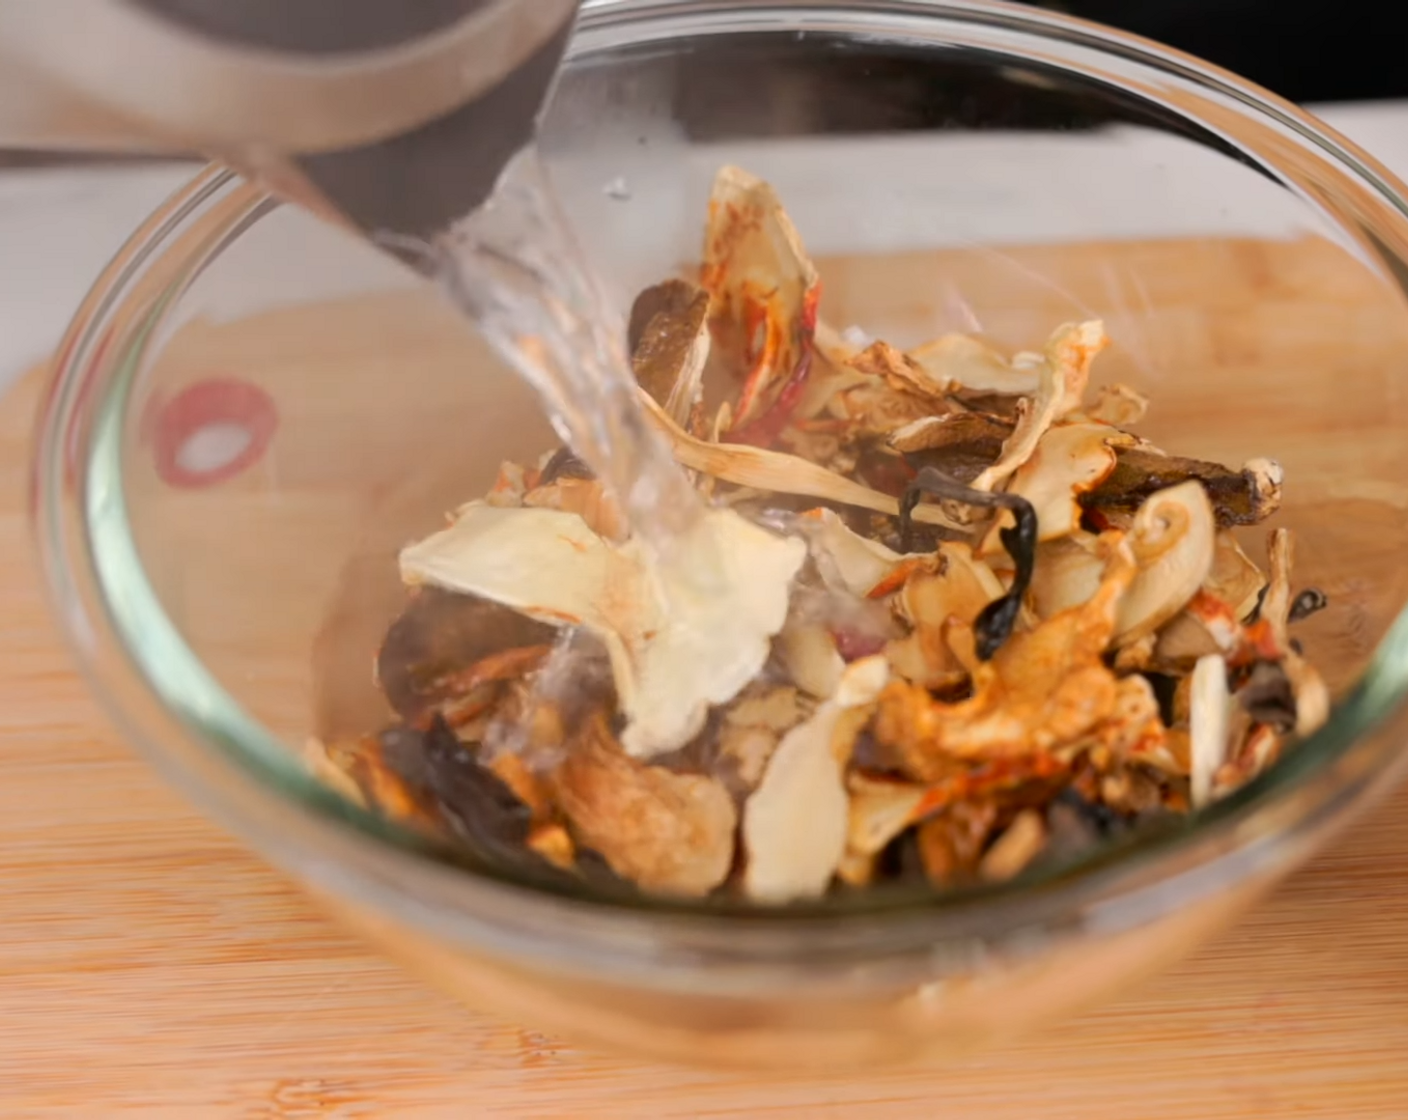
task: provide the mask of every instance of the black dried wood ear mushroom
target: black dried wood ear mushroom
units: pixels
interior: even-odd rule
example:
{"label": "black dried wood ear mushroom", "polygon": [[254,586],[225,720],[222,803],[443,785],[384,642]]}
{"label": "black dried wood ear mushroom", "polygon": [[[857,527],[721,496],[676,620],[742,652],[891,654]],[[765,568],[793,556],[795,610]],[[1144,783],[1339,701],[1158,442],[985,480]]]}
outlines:
{"label": "black dried wood ear mushroom", "polygon": [[990,509],[1010,511],[1014,516],[1016,524],[1001,528],[998,535],[1016,567],[1013,584],[1007,593],[984,608],[975,621],[974,629],[977,655],[984,661],[991,659],[1010,636],[1033,575],[1038,534],[1037,516],[1030,502],[1016,494],[975,490],[931,467],[925,467],[907,487],[900,504],[901,546],[908,552],[913,536],[913,511],[925,495]]}

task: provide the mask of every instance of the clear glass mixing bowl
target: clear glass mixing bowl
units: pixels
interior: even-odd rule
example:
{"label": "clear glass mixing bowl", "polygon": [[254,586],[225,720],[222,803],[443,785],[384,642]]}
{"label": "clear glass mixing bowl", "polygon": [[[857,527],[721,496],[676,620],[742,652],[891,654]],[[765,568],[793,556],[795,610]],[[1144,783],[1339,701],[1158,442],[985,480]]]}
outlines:
{"label": "clear glass mixing bowl", "polygon": [[827,1066],[957,1053],[1087,1004],[1190,948],[1306,855],[1393,775],[1400,752],[1387,721],[1408,683],[1407,565],[1408,445],[1408,227],[1401,188],[1370,160],[1296,109],[1190,58],[1092,26],[1027,9],[977,3],[620,2],[589,3],[543,141],[559,184],[619,301],[697,256],[708,183],[721,162],[738,162],[775,182],[821,267],[828,319],[906,345],[951,329],[978,329],[1013,347],[1031,347],[1064,319],[1102,315],[1116,343],[1099,374],[1133,383],[1154,400],[1148,433],[1165,447],[1226,460],[1275,455],[1289,478],[1282,522],[1301,531],[1300,577],[1329,591],[1332,604],[1302,635],[1337,690],[1331,722],[1271,772],[1183,827],[1014,884],[946,895],[878,892],[770,914],[655,901],[627,903],[523,883],[464,866],[348,805],[304,774],[297,749],[308,736],[369,729],[382,715],[369,675],[374,646],[401,602],[393,555],[455,505],[486,490],[501,458],[539,453],[550,436],[533,398],[428,289],[376,255],[215,168],[203,174],[140,229],[90,293],[63,344],[42,416],[35,467],[37,533],[54,600],[89,676],[131,738],[194,799],[303,881],[361,931],[444,988],[534,1026],[688,1061]]}

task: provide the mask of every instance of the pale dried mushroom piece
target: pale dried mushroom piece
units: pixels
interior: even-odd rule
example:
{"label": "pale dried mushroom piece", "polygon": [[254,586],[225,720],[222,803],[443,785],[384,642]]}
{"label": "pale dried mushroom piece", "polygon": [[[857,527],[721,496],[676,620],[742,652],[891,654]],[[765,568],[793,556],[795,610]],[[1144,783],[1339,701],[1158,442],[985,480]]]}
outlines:
{"label": "pale dried mushroom piece", "polygon": [[1108,343],[1102,322],[1092,321],[1080,324],[1069,324],[1059,329],[1048,344],[1036,393],[1019,412],[1013,434],[1004,445],[1002,457],[973,480],[972,487],[978,490],[994,490],[1032,457],[1041,438],[1054,423],[1079,408],[1087,385],[1092,361]]}
{"label": "pale dried mushroom piece", "polygon": [[749,791],[756,787],[783,734],[802,720],[804,711],[796,686],[777,685],[750,690],[723,710],[718,745],[720,758],[731,766],[735,785]]}
{"label": "pale dried mushroom piece", "polygon": [[1139,570],[1120,606],[1116,641],[1126,644],[1155,631],[1184,609],[1206,579],[1213,564],[1215,521],[1207,495],[1200,482],[1190,481],[1151,495],[1136,513],[1128,539]]}
{"label": "pale dried mushroom piece", "polygon": [[1149,406],[1149,399],[1131,387],[1117,382],[1102,387],[1098,390],[1094,402],[1083,412],[1087,419],[1111,425],[1120,428],[1127,428],[1140,422],[1146,416]]}
{"label": "pale dried mushroom piece", "polygon": [[[1036,511],[1040,541],[1048,541],[1070,535],[1080,529],[1082,513],[1079,498],[1099,485],[1115,469],[1116,448],[1133,444],[1133,437],[1100,422],[1073,422],[1053,425],[1039,440],[1030,458],[1014,474],[1006,490],[1026,498]],[[985,552],[997,549],[995,533],[990,533]]]}
{"label": "pale dried mushroom piece", "polygon": [[[737,342],[737,349],[753,358],[734,411],[735,427],[752,423],[774,400],[778,387],[795,372],[808,353],[816,323],[820,281],[798,234],[771,185],[739,168],[727,165],[716,175],[710,200],[701,281],[712,298],[711,316],[716,330]],[[752,337],[759,325],[764,337],[759,346]]]}
{"label": "pale dried mushroom piece", "polygon": [[1043,620],[1088,601],[1099,588],[1106,564],[1096,535],[1084,532],[1077,532],[1059,539],[1048,541],[1038,545],[1030,591],[1031,601],[1038,618]]}
{"label": "pale dried mushroom piece", "polygon": [[974,557],[968,545],[946,541],[936,554],[937,564],[914,568],[893,600],[893,611],[910,626],[910,633],[887,644],[885,655],[900,676],[931,689],[960,684],[969,671],[954,652],[950,640],[953,620],[972,627],[987,607],[1007,593],[1003,585],[985,562]]}
{"label": "pale dried mushroom piece", "polygon": [[1319,729],[1328,719],[1330,707],[1329,691],[1322,676],[1293,646],[1289,634],[1289,625],[1296,602],[1291,589],[1291,578],[1294,556],[1294,537],[1288,529],[1276,529],[1268,537],[1269,580],[1261,605],[1261,616],[1270,628],[1276,648],[1281,651],[1280,664],[1292,686],[1296,704],[1295,734],[1304,737]]}
{"label": "pale dried mushroom piece", "polygon": [[741,834],[746,855],[743,883],[744,894],[758,902],[779,903],[821,896],[835,875],[845,853],[848,822],[848,798],[843,776],[856,737],[888,678],[888,668],[883,658],[873,657],[854,662],[847,669],[833,697],[821,705],[810,718],[787,733],[772,756],[758,788],[745,804]]}
{"label": "pale dried mushroom piece", "polygon": [[[856,507],[891,516],[899,516],[899,504],[896,499],[794,455],[741,444],[711,444],[690,435],[673,422],[652,400],[645,396],[643,402],[650,417],[658,428],[670,441],[675,459],[685,467],[737,485],[752,487],[761,491],[800,496]],[[915,519],[928,524],[954,527],[955,522],[936,507],[924,506],[914,512]]]}
{"label": "pale dried mushroom piece", "polygon": [[985,853],[979,865],[979,876],[987,882],[1003,882],[1021,873],[1041,851],[1047,840],[1045,823],[1040,813],[1033,809],[1025,809],[1019,813]]}
{"label": "pale dried mushroom piece", "polygon": [[646,890],[685,897],[698,897],[709,893],[725,881],[733,861],[737,815],[732,797],[717,780],[702,775],[679,773],[630,758],[611,734],[605,716],[600,713],[586,721],[562,764],[550,776],[556,800],[580,840],[602,856],[616,874]]}
{"label": "pale dried mushroom piece", "polygon": [[948,384],[945,380],[935,377],[922,365],[909,356],[883,341],[877,341],[849,359],[848,363],[852,368],[868,377],[878,378],[894,391],[915,397],[933,411],[948,411],[951,407],[946,396]]}
{"label": "pale dried mushroom piece", "polygon": [[847,778],[850,799],[849,803],[846,848],[848,856],[874,857],[899,835],[942,804],[929,786],[893,779],[868,776],[853,772]]}
{"label": "pale dried mushroom piece", "polygon": [[1195,666],[1191,678],[1190,717],[1190,749],[1191,759],[1190,792],[1194,807],[1203,807],[1211,800],[1215,775],[1227,759],[1231,727],[1231,696],[1228,688],[1226,663],[1220,655],[1211,654],[1200,659]]}
{"label": "pale dried mushroom piece", "polygon": [[852,531],[833,510],[821,508],[804,513],[801,525],[809,530],[807,534],[810,551],[826,584],[844,589],[855,596],[864,597],[881,584],[904,558],[881,543],[862,536]]}
{"label": "pale dried mushroom piece", "polygon": [[1229,604],[1238,620],[1245,620],[1255,611],[1267,582],[1259,567],[1247,556],[1230,530],[1222,529],[1216,534],[1213,564],[1202,590]]}
{"label": "pale dried mushroom piece", "polygon": [[819,699],[827,699],[834,694],[845,671],[846,663],[840,653],[833,635],[825,625],[812,620],[790,619],[778,637],[777,646],[780,657],[792,681],[805,692]]}
{"label": "pale dried mushroom piece", "polygon": [[601,638],[609,654],[621,706],[629,720],[622,740],[632,754],[646,758],[681,747],[700,730],[711,706],[730,700],[755,676],[769,657],[771,637],[782,628],[788,613],[791,582],[805,559],[804,542],[775,536],[727,509],[711,510],[699,525],[722,568],[708,590],[702,589],[675,568],[657,566],[634,539],[616,547],[594,534],[577,515],[544,510],[499,510],[472,503],[448,529],[401,552],[402,577],[411,584],[427,583],[493,600],[550,624],[584,627]]}
{"label": "pale dried mushroom piece", "polygon": [[1183,610],[1159,631],[1153,656],[1157,663],[1175,670],[1186,671],[1201,657],[1215,652],[1230,657],[1244,637],[1237,611],[1227,602],[1201,589]]}
{"label": "pale dried mushroom piece", "polygon": [[983,393],[1013,396],[1029,395],[1036,392],[1039,378],[1034,364],[1018,364],[1005,358],[991,347],[969,335],[951,332],[908,352],[908,358],[921,367],[931,383],[943,385],[946,391],[960,389]]}
{"label": "pale dried mushroom piece", "polygon": [[1281,649],[1289,649],[1289,621],[1293,598],[1291,582],[1294,559],[1294,538],[1288,529],[1281,528],[1270,531],[1267,543],[1269,577],[1261,601],[1260,616],[1270,627],[1276,646]]}

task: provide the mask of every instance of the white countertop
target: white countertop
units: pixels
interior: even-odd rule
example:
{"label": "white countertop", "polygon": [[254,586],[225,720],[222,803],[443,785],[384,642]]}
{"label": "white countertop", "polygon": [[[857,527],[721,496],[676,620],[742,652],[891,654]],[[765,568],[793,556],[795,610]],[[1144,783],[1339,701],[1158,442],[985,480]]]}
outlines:
{"label": "white countertop", "polygon": [[[105,262],[139,223],[171,192],[191,176],[196,165],[162,164],[73,169],[12,170],[0,173],[0,242],[6,266],[0,270],[0,386],[52,351],[70,315]],[[1392,170],[1408,180],[1408,102],[1329,106],[1319,110],[1322,118],[1384,162]],[[826,180],[805,152],[799,150],[789,164],[756,168],[776,182],[798,221],[807,207],[825,206],[824,187],[811,186]],[[1156,235],[1177,231],[1177,213],[1169,212],[1169,229],[1134,229],[1120,211],[1118,197],[1082,207],[1080,214],[1100,213],[1101,230],[1061,229],[1062,234],[1099,233],[1109,236]],[[849,236],[873,247],[898,236],[913,237],[913,230],[885,227],[884,208],[876,207],[877,219],[863,230],[839,230],[832,238]],[[1002,213],[1004,240],[1020,239],[1023,230],[1011,228],[1011,211]],[[966,172],[960,167],[941,171],[950,181]],[[813,245],[814,251],[836,251],[841,245]],[[1062,160],[1053,154],[1051,164],[1059,179]],[[1099,181],[1087,166],[1083,184]],[[1147,221],[1148,205],[1143,205],[1138,221]],[[981,136],[958,143],[982,144]],[[336,268],[339,262],[324,260],[325,267]],[[700,156],[717,162],[716,153]],[[981,240],[983,230],[968,234]],[[1049,232],[1049,218],[1041,219]]]}

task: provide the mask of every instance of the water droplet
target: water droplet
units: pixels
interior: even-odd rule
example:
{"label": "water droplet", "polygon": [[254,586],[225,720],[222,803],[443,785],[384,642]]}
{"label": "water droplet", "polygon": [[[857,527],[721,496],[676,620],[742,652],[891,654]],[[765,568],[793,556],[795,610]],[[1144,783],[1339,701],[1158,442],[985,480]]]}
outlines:
{"label": "water droplet", "polygon": [[603,191],[609,198],[619,201],[628,201],[633,197],[630,188],[624,177],[619,176],[607,183]]}

